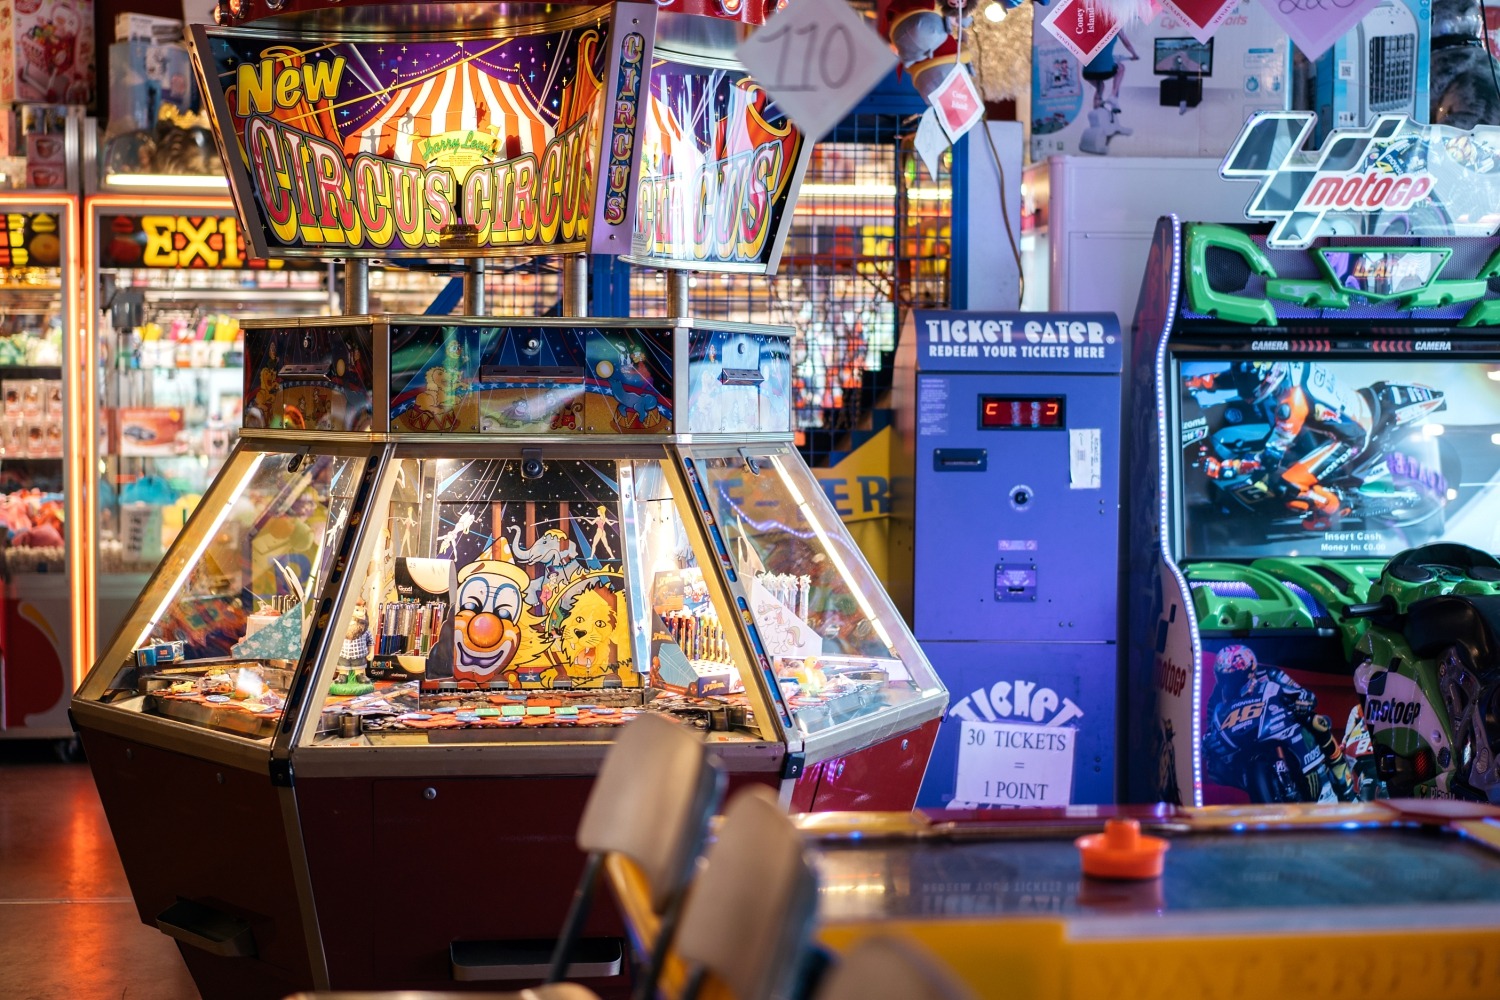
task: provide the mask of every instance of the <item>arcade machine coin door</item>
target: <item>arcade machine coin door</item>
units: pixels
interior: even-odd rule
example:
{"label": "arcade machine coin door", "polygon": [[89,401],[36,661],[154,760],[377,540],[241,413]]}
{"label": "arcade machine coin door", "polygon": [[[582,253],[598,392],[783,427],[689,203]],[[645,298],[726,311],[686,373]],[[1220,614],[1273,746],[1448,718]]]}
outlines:
{"label": "arcade machine coin door", "polygon": [[898,398],[907,401],[897,420],[903,443],[895,474],[914,484],[895,505],[893,550],[910,543],[914,557],[907,608],[914,632],[952,695],[919,798],[920,806],[1042,806],[1108,802],[1114,798],[1114,721],[1117,661],[1116,559],[1118,526],[1121,341],[1116,318],[1107,314],[916,313],[898,355]]}

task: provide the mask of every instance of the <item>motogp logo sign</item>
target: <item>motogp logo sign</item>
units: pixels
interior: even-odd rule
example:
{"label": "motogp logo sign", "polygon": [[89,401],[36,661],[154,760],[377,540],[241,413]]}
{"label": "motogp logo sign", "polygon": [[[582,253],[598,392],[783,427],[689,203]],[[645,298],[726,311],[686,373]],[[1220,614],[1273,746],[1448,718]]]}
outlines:
{"label": "motogp logo sign", "polygon": [[1272,248],[1304,248],[1323,236],[1390,235],[1429,237],[1488,236],[1500,228],[1500,127],[1481,126],[1471,131],[1419,124],[1399,115],[1382,115],[1366,128],[1335,130],[1319,149],[1305,149],[1316,119],[1311,112],[1273,112],[1254,115],[1219,169],[1225,179],[1258,181],[1259,187],[1245,211],[1249,220],[1274,222],[1266,244]]}

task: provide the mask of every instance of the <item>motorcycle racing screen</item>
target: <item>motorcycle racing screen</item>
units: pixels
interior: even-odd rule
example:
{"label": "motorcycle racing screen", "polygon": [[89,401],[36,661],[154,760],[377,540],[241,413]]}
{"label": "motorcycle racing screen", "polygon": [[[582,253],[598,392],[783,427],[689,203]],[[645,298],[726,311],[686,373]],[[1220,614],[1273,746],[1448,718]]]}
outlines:
{"label": "motorcycle racing screen", "polygon": [[1269,556],[1319,556],[1327,558],[1385,558],[1412,546],[1440,540],[1465,543],[1493,553],[1500,547],[1500,363],[1385,359],[1331,360],[1261,356],[1176,360],[1176,419],[1180,430],[1177,483],[1178,551],[1184,559],[1251,559]]}

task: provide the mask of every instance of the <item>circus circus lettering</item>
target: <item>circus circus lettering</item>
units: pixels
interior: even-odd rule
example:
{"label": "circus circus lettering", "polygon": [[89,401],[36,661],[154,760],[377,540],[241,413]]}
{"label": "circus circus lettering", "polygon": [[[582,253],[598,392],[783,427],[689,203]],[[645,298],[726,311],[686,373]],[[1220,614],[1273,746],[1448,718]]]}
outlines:
{"label": "circus circus lettering", "polygon": [[603,78],[610,58],[608,17],[582,10],[553,17],[535,29],[467,33],[461,38],[359,36],[309,40],[298,36],[194,27],[207,93],[218,130],[237,141],[226,165],[258,257],[434,257],[474,255],[525,256],[580,249],[591,242],[606,115]]}
{"label": "circus circus lettering", "polygon": [[594,188],[594,172],[588,147],[591,131],[587,118],[547,141],[539,158],[533,153],[469,168],[461,177],[449,166],[421,166],[365,152],[348,162],[340,146],[262,115],[251,115],[244,133],[251,175],[271,232],[285,244],[413,249],[439,248],[461,240],[463,246],[494,247],[528,244],[567,245],[586,238]]}
{"label": "circus circus lettering", "polygon": [[694,260],[757,261],[769,234],[773,193],[782,189],[786,165],[781,142],[767,142],[752,150],[705,164],[690,173],[641,178],[637,228],[647,236],[651,253],[682,257],[684,247],[691,246]]}

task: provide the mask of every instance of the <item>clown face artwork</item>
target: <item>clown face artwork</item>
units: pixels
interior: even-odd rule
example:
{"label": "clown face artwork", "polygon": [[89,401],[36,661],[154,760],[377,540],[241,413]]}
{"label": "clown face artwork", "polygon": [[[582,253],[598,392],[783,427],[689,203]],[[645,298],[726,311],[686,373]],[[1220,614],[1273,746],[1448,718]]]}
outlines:
{"label": "clown face artwork", "polygon": [[465,566],[460,577],[454,625],[455,647],[454,678],[482,683],[500,679],[515,660],[523,642],[520,620],[522,613],[522,592],[530,581],[524,570],[510,562],[484,559]]}

